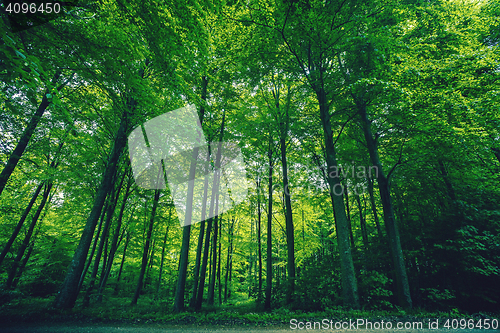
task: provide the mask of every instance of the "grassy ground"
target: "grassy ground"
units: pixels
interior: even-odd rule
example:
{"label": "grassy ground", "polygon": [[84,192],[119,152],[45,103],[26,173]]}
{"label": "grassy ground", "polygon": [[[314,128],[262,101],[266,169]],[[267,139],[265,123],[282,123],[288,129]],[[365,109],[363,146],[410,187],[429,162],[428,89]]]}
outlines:
{"label": "grassy ground", "polygon": [[91,323],[141,323],[145,324],[154,323],[181,325],[197,325],[266,327],[273,326],[278,327],[289,326],[291,318],[301,322],[312,321],[321,321],[325,319],[336,321],[341,321],[363,319],[373,321],[400,321],[409,322],[416,321],[427,322],[438,318],[442,324],[447,318],[467,319],[498,318],[498,314],[466,314],[455,310],[448,312],[428,312],[416,309],[408,313],[402,310],[386,311],[353,310],[347,311],[341,308],[330,309],[320,312],[311,312],[293,311],[284,307],[265,312],[261,305],[257,304],[255,300],[242,297],[217,307],[205,308],[199,312],[188,311],[178,314],[172,312],[172,300],[154,300],[143,295],[136,306],[130,306],[130,297],[124,298],[117,297],[108,299],[102,303],[94,303],[86,308],[78,303],[73,309],[65,311],[57,310],[51,307],[54,297],[43,298],[15,297],[0,305],[0,322],[20,321],[25,322],[56,322]]}

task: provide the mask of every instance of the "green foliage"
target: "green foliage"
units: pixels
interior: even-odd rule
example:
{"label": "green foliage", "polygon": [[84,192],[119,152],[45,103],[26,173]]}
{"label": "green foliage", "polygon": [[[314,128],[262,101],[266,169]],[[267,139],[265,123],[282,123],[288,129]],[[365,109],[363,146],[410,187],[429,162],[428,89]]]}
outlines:
{"label": "green foliage", "polygon": [[[352,189],[368,186],[366,177],[342,175],[342,182],[350,187],[344,210],[349,206],[353,258],[362,310],[348,312],[342,308],[341,271],[335,218],[324,172],[326,152],[318,111],[318,92],[324,92],[338,164],[370,167],[371,161],[355,107],[365,103],[381,164],[390,178],[392,204],[400,234],[413,302],[417,308],[438,311],[457,318],[471,312],[500,310],[500,202],[499,27],[500,7],[497,1],[399,1],[388,6],[380,1],[276,1],[218,2],[193,0],[148,2],[134,1],[121,2],[104,1],[83,5],[57,20],[15,34],[0,20],[0,166],[1,170],[45,95],[50,104],[7,184],[0,201],[0,247],[2,251],[39,182],[54,181],[52,197],[40,217],[30,244],[33,248],[14,290],[1,289],[0,302],[13,316],[42,319],[62,315],[53,309],[43,315],[64,279],[95,200],[120,121],[127,114],[127,132],[154,117],[190,103],[205,108],[203,132],[213,142],[219,135],[223,112],[227,121],[223,139],[241,147],[251,186],[248,199],[221,217],[221,279],[216,281],[215,304],[198,312],[172,313],[182,238],[175,211],[170,212],[172,195],[165,190],[160,197],[144,284],[137,307],[127,306],[136,287],[151,206],[152,191],[138,188],[132,177],[127,152],[121,155],[115,185],[125,173],[131,184],[128,198],[121,189],[108,235],[93,233],[93,243],[107,237],[96,279],[102,278],[104,257],[109,260],[111,241],[117,232],[119,241],[101,304],[95,290],[87,309],[79,298],[74,313],[101,319],[201,324],[281,324],[295,318],[344,318],[441,315],[397,309],[395,278],[388,251],[387,234],[377,180],[372,179],[375,191],[356,195]],[[294,247],[297,278],[292,304],[286,305],[287,241],[279,139],[285,139],[294,231]],[[270,156],[273,165],[272,228],[272,311],[263,312],[267,273],[268,165]],[[6,280],[29,227],[26,223],[0,266],[0,285]],[[192,292],[199,223],[192,226],[185,299]],[[86,264],[92,263],[83,281],[82,293],[87,289],[95,255],[90,248]],[[259,238],[260,242],[262,289],[258,296]],[[37,198],[26,221],[31,221],[41,200]],[[118,211],[123,201],[124,214],[118,231]],[[257,210],[260,209],[261,229],[257,236]],[[59,82],[49,83],[58,71],[62,73]],[[227,272],[228,301],[224,302]],[[235,227],[231,235],[228,226],[234,219]],[[219,282],[223,304],[218,304]]]}

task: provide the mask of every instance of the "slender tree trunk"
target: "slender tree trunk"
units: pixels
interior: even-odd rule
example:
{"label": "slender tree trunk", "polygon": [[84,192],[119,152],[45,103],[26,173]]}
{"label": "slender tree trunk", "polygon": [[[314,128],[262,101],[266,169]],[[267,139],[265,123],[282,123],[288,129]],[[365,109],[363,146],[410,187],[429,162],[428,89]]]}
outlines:
{"label": "slender tree trunk", "polygon": [[[174,302],[174,312],[180,312],[184,310],[184,297],[189,255],[190,232],[192,219],[192,207],[193,201],[194,185],[199,147],[194,147],[192,155],[192,161],[190,167],[189,180],[186,198],[186,208],[181,251],[179,261],[179,271]],[[202,79],[203,83],[201,98],[202,100],[206,101],[207,96],[208,78],[204,76]],[[199,113],[200,124],[202,124],[205,110],[203,104]]]}
{"label": "slender tree trunk", "polygon": [[257,226],[257,233],[258,255],[259,268],[258,275],[258,293],[257,298],[260,302],[261,301],[262,297],[262,256],[261,233],[261,219],[262,211],[261,213],[260,191],[260,179],[257,183],[257,211],[258,215]]}
{"label": "slender tree trunk", "polygon": [[353,232],[352,228],[352,224],[350,212],[349,199],[348,189],[347,182],[344,185],[344,193],[346,208],[348,224],[350,239],[351,248],[354,253],[356,249],[355,245]]}
{"label": "slender tree trunk", "polygon": [[407,309],[412,309],[412,302],[410,294],[410,289],[406,271],[404,259],[400,241],[399,231],[395,220],[389,185],[389,180],[386,176],[379,158],[377,145],[371,130],[371,124],[366,111],[366,105],[358,103],[357,106],[361,119],[363,131],[371,160],[373,165],[377,167],[377,177],[379,188],[384,214],[384,218],[387,231],[389,238],[391,253],[395,270],[398,299],[400,305]]}
{"label": "slender tree trunk", "polygon": [[108,230],[108,235],[106,236],[106,240],[104,246],[102,257],[103,258],[101,267],[101,271],[99,277],[99,286],[100,286],[104,278],[108,261],[109,256],[109,252],[108,250],[110,238],[109,236],[109,232]]}
{"label": "slender tree trunk", "polygon": [[127,233],[126,241],[125,242],[123,251],[122,256],[122,258],[116,283],[114,291],[114,295],[118,295],[119,285],[120,280],[123,269],[124,263],[125,261],[127,248],[130,240],[130,233]]}
{"label": "slender tree trunk", "polygon": [[[249,284],[248,293],[248,297],[250,298],[254,289],[254,278],[252,274],[252,271],[254,260],[253,246],[251,246],[250,245],[249,251],[249,255],[248,259],[249,263],[248,268],[249,266],[247,278],[249,281],[248,286]],[[254,234],[253,230],[254,228],[254,224],[253,220],[250,220],[250,241],[253,245],[254,238]],[[249,214],[250,216],[250,211]]]}
{"label": "slender tree trunk", "polygon": [[360,227],[362,235],[363,243],[366,253],[366,251],[368,244],[368,238],[366,226],[366,222],[365,218],[363,214],[363,209],[359,195],[355,195],[358,208],[360,220]]}
{"label": "slender tree trunk", "polygon": [[153,268],[154,264],[154,260],[155,250],[156,240],[153,240],[153,244],[152,242],[150,253],[148,259],[149,257],[149,264],[146,271],[143,286],[143,288],[144,290],[151,281],[151,272]]}
{"label": "slender tree trunk", "polygon": [[[109,231],[111,224],[112,219],[123,182],[125,175],[124,175],[121,180],[117,188],[113,188],[108,198],[109,202],[107,206],[106,219],[103,228],[102,233],[97,251],[91,276],[85,295],[84,300],[84,306],[88,306],[90,303],[90,297],[96,280],[100,262],[102,256],[106,254],[105,248],[107,244],[108,239]],[[103,270],[105,267],[107,263],[103,262]]]}
{"label": "slender tree trunk", "polygon": [[40,229],[37,229],[30,244],[28,248],[28,250],[21,263],[19,266],[17,273],[12,283],[12,288],[16,287],[20,279],[29,260],[35,245],[36,238]]}
{"label": "slender tree trunk", "polygon": [[331,171],[338,170],[338,163],[337,163],[330,118],[329,106],[324,88],[316,89],[320,110],[320,116],[323,128],[328,176],[327,179],[334,212],[335,212],[337,239],[340,254],[341,268],[341,276],[342,294],[344,305],[351,308],[359,308],[359,300],[357,286],[349,238],[349,231],[348,222],[344,206],[341,183],[337,173]]}
{"label": "slender tree trunk", "polygon": [[154,221],[158,204],[160,194],[160,190],[156,189],[154,193],[153,205],[150,217],[149,226],[147,233],[142,259],[141,272],[140,270],[137,286],[131,304],[136,305],[143,285],[143,281],[145,274],[148,262],[148,256],[154,224]]}
{"label": "slender tree trunk", "polygon": [[164,264],[166,245],[169,230],[169,226],[171,221],[172,206],[170,206],[168,219],[167,226],[164,238],[163,240],[161,257],[159,273],[156,291],[156,299],[160,299],[160,294],[162,278]]}
{"label": "slender tree trunk", "polygon": [[[17,273],[12,283],[12,288],[16,287],[28,262],[34,248],[37,237],[41,229],[41,225],[47,212],[47,208],[46,208],[44,213],[42,217],[40,218],[40,222],[37,223],[38,227],[35,233],[31,238],[30,244],[29,245],[27,254],[24,257],[20,265]],[[49,205],[55,193],[55,189],[50,196],[46,204],[46,207]]]}
{"label": "slender tree trunk", "polygon": [[[132,185],[132,181],[133,180],[129,179],[123,199],[122,203],[117,220],[117,223],[113,237],[109,254],[109,258],[107,263],[106,268],[101,280],[98,292],[98,302],[102,302],[102,298],[104,289],[107,283],[111,270],[118,245],[118,241],[120,233],[123,217],[125,209],[126,203],[131,192],[130,189]],[[131,177],[130,173],[128,177]]]}
{"label": "slender tree trunk", "polygon": [[269,162],[268,165],[269,169],[268,198],[268,205],[267,238],[267,250],[266,273],[266,287],[265,304],[264,306],[266,310],[270,310],[271,308],[272,275],[272,222],[273,184],[273,156],[272,146],[273,142],[272,137],[270,132],[269,137],[268,158]]}
{"label": "slender tree trunk", "polygon": [[222,214],[219,220],[221,221],[221,225],[219,228],[219,243],[218,258],[217,273],[218,289],[219,305],[223,304],[222,303],[221,290],[221,254],[222,248],[221,250],[222,242]]}
{"label": "slender tree trunk", "polygon": [[[69,265],[66,277],[54,302],[54,307],[60,309],[73,308],[78,295],[78,285],[84,266],[97,222],[107,195],[112,186],[120,156],[126,144],[126,132],[128,119],[127,110],[122,117],[112,150],[98,191],[96,195],[92,209],[82,234],[81,238],[70,265]],[[133,109],[136,101],[132,101],[128,108]]]}
{"label": "slender tree trunk", "polygon": [[16,276],[19,265],[22,258],[26,249],[30,243],[30,240],[34,230],[37,222],[44,207],[46,203],[53,185],[54,183],[50,182],[45,185],[45,189],[43,195],[42,200],[38,208],[33,217],[30,225],[22,243],[19,249],[15,258],[7,279],[6,286],[7,289],[11,289],[13,281]]}
{"label": "slender tree trunk", "polygon": [[203,199],[200,228],[197,247],[195,268],[194,275],[194,279],[192,296],[190,302],[190,307],[195,309],[196,305],[199,278],[202,251],[203,247],[203,239],[205,230],[205,226],[206,222],[205,219],[206,213],[208,193],[209,179],[208,175],[210,163],[210,153],[211,155],[210,146],[210,141],[207,151],[207,155],[205,163],[205,170],[206,174],[205,178],[204,187]]}
{"label": "slender tree trunk", "polygon": [[[0,265],[8,252],[13,243],[17,237],[30,211],[43,187],[43,186],[47,184],[46,182],[41,182],[35,191],[28,205],[23,213],[16,227],[0,255]],[[55,170],[59,164],[58,159],[66,138],[67,134],[70,134],[67,130],[63,139],[58,146],[57,153],[52,161],[49,166],[49,170]],[[47,198],[41,200],[46,202]],[[52,187],[52,182],[48,182],[51,184],[50,186]]]}
{"label": "slender tree trunk", "polygon": [[[44,94],[41,102],[37,109],[32,116],[27,126],[23,132],[19,141],[15,148],[11,154],[5,166],[0,175],[0,196],[3,191],[6,185],[8,180],[13,172],[25,150],[34,132],[44,113],[50,104],[51,102],[47,99],[47,94],[52,92],[47,88]],[[55,84],[59,78],[61,74],[61,70],[57,70],[52,80],[52,84]],[[66,82],[57,89],[60,90],[68,82]]]}
{"label": "slender tree trunk", "polygon": [[100,220],[98,225],[96,234],[95,234],[93,243],[92,248],[87,260],[86,259],[86,264],[79,281],[78,290],[80,291],[83,285],[84,280],[89,268],[90,268],[91,264],[92,263],[99,239],[104,221],[104,219],[106,215],[108,203],[106,202],[104,208],[101,213]]}
{"label": "slender tree trunk", "polygon": [[216,175],[214,178],[214,183],[216,179],[215,196],[215,212],[213,240],[213,255],[212,266],[213,266],[211,278],[211,283],[209,284],[208,297],[208,304],[213,306],[214,302],[215,287],[216,279],[217,255],[218,226],[218,202],[219,196],[220,172],[220,168],[222,153],[222,143],[224,134],[225,126],[225,110],[223,113],[220,134],[218,152],[217,150],[216,162],[217,170]]}
{"label": "slender tree trunk", "polygon": [[[281,156],[283,179],[285,206],[286,228],[287,250],[287,254],[288,258],[287,263],[288,279],[287,284],[286,303],[288,304],[292,303],[295,283],[295,267],[294,244],[294,229],[292,217],[292,213],[290,191],[288,179],[288,175],[286,153],[286,147],[285,134],[283,134],[280,140]],[[287,129],[288,125],[284,127]]]}
{"label": "slender tree trunk", "polygon": [[202,305],[205,281],[208,262],[209,253],[210,247],[210,237],[212,226],[212,218],[208,218],[205,238],[205,242],[203,254],[203,258],[201,266],[200,276],[198,290],[197,298],[195,308],[196,310],[200,310]]}
{"label": "slender tree trunk", "polygon": [[[236,226],[234,225],[237,221],[237,219],[236,219],[233,224],[231,235],[230,257],[228,284],[228,289],[227,298],[230,299],[233,287],[232,289],[232,277],[233,259],[233,255],[235,250],[234,235],[234,230]],[[238,233],[236,233],[236,238],[238,235]]]}
{"label": "slender tree trunk", "polygon": [[[211,196],[210,207],[210,212],[209,216],[217,215],[218,211],[218,203],[220,170],[222,149],[222,141],[224,133],[225,115],[225,111],[223,115],[218,149],[216,154],[215,169]],[[204,254],[201,272],[196,305],[196,310],[200,310],[202,305],[204,289],[205,278],[209,254],[210,234],[212,226],[213,220],[211,217],[208,222],[207,227],[205,242]]]}
{"label": "slender tree trunk", "polygon": [[224,297],[224,301],[226,304],[228,297],[228,284],[231,266],[232,256],[233,240],[234,222],[234,218],[233,218],[228,230],[228,248],[226,264],[225,280]]}
{"label": "slender tree trunk", "polygon": [[439,169],[440,171],[446,186],[447,192],[447,194],[450,200],[455,201],[456,197],[455,192],[448,173],[444,164],[441,160],[438,161]]}
{"label": "slender tree trunk", "polygon": [[380,239],[383,237],[382,231],[379,220],[375,200],[373,188],[373,181],[371,177],[371,175],[367,178],[368,184],[368,190],[370,198],[370,202],[377,230],[377,233]]}
{"label": "slender tree trunk", "polygon": [[37,198],[41,191],[45,183],[46,182],[41,182],[37,187],[33,194],[31,199],[24,211],[17,225],[9,239],[3,249],[0,255],[0,266],[9,251],[11,247],[18,235],[30,211],[35,203]]}
{"label": "slender tree trunk", "polygon": [[217,242],[218,238],[218,217],[216,216],[214,220],[213,244],[212,247],[213,251],[212,264],[213,267],[211,273],[211,283],[209,284],[208,297],[208,302],[209,306],[214,304],[215,286],[216,281],[217,261],[217,246],[218,246]]}

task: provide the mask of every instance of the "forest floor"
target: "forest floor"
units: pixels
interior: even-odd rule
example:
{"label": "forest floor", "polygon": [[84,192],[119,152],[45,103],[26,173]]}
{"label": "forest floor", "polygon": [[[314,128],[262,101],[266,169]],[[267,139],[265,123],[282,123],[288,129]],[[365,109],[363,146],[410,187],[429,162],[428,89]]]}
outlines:
{"label": "forest floor", "polygon": [[[54,297],[42,298],[28,297],[22,296],[0,302],[0,332],[90,332],[94,333],[131,332],[148,333],[171,332],[257,332],[334,331],[338,332],[359,330],[367,333],[384,332],[419,333],[443,333],[453,331],[464,333],[486,333],[500,330],[480,328],[476,324],[496,320],[498,326],[499,315],[495,314],[478,313],[474,314],[461,313],[457,310],[430,313],[420,310],[416,310],[407,313],[401,310],[383,311],[364,310],[346,311],[341,308],[319,312],[294,311],[286,308],[278,308],[266,313],[251,300],[232,301],[219,307],[205,308],[200,312],[187,312],[176,314],[169,311],[171,300],[155,301],[146,297],[141,297],[137,305],[131,307],[129,298],[111,298],[102,303],[93,303],[88,308],[78,304],[72,310],[62,311],[51,308]],[[473,322],[476,326],[472,329],[466,325],[460,330],[461,323]],[[372,327],[366,326],[367,322],[371,322]]]}

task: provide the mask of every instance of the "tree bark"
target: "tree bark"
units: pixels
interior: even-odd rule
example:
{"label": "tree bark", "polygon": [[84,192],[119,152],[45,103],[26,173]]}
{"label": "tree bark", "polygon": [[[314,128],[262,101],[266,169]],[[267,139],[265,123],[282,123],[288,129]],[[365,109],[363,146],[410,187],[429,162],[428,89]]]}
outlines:
{"label": "tree bark", "polygon": [[362,235],[363,242],[363,246],[366,252],[368,244],[368,238],[366,226],[366,222],[365,218],[363,214],[363,209],[359,195],[355,195],[358,208],[360,220],[360,227]]}
{"label": "tree bark", "polygon": [[[41,102],[34,114],[33,114],[18,143],[8,159],[7,163],[2,171],[0,175],[0,195],[1,195],[6,185],[8,180],[13,172],[25,150],[34,132],[44,113],[50,104],[51,103],[46,96],[51,92],[49,89],[46,89]],[[52,80],[52,84],[55,84],[59,78],[61,74],[61,70],[57,70]],[[68,82],[66,82],[57,89],[60,90]]]}
{"label": "tree bark", "polygon": [[222,303],[221,286],[221,254],[222,248],[221,250],[222,242],[222,214],[219,220],[221,221],[221,225],[219,228],[219,245],[218,256],[217,275],[218,287],[219,307]]}
{"label": "tree bark", "polygon": [[[196,164],[198,156],[199,148],[197,147],[193,149],[191,166],[190,168],[188,188],[186,198],[186,208],[181,251],[179,261],[179,271],[175,296],[174,303],[174,312],[178,313],[184,310],[184,299],[185,287],[187,275],[187,271],[189,256],[190,230],[191,230],[192,210],[194,186],[194,182],[196,170]],[[201,98],[205,102],[207,97],[208,77],[204,76],[202,79],[203,83]],[[200,123],[202,125],[205,111],[204,105],[202,105],[199,114]]]}
{"label": "tree bark", "polygon": [[14,278],[16,277],[20,262],[22,258],[27,247],[29,246],[31,237],[35,228],[37,222],[44,207],[46,203],[53,185],[53,182],[49,182],[45,185],[45,189],[42,198],[42,200],[39,206],[32,219],[32,221],[21,245],[14,260],[13,264],[8,276],[6,284],[6,288],[9,289],[12,287]]}
{"label": "tree bark", "polygon": [[[115,228],[115,232],[114,232],[110,250],[109,253],[108,260],[104,274],[101,279],[101,280],[98,292],[98,297],[97,301],[102,303],[102,295],[108,279],[111,270],[118,245],[118,241],[120,233],[123,217],[125,209],[126,203],[131,192],[130,189],[132,185],[132,179],[129,179],[127,185],[117,220],[117,224]],[[128,176],[131,177],[131,175]]]}
{"label": "tree bark", "polygon": [[368,184],[368,189],[372,211],[374,216],[374,220],[376,225],[378,237],[382,239],[383,236],[382,231],[379,220],[375,200],[373,188],[373,181],[371,177],[371,175],[367,178]]}
{"label": "tree bark", "polygon": [[363,131],[372,163],[378,169],[377,177],[384,214],[384,218],[390,245],[391,254],[395,270],[398,299],[400,306],[406,309],[412,309],[412,300],[410,295],[410,291],[400,239],[398,228],[395,220],[389,185],[389,180],[386,176],[379,158],[377,144],[373,136],[371,129],[371,123],[368,117],[365,104],[357,102],[357,107],[361,119]]}
{"label": "tree bark", "polygon": [[260,302],[262,298],[262,256],[261,233],[261,217],[262,217],[260,197],[260,178],[257,184],[257,211],[258,215],[257,226],[257,232],[258,254],[259,269],[258,274],[258,293],[257,298]]}
{"label": "tree bark", "polygon": [[[94,264],[89,283],[85,294],[84,301],[84,306],[89,306],[90,302],[90,297],[96,280],[100,262],[102,256],[106,254],[104,249],[107,243],[109,231],[111,224],[112,219],[121,188],[125,175],[124,175],[120,183],[116,189],[112,188],[111,194],[108,198],[109,201],[107,207],[106,217],[103,228],[99,244],[94,261]],[[107,265],[103,262],[103,268]]]}
{"label": "tree bark", "polygon": [[115,286],[114,295],[118,295],[119,285],[120,280],[123,269],[124,263],[125,261],[127,248],[130,240],[130,233],[127,233],[126,241],[125,242],[123,251],[122,256],[122,258],[119,271],[117,278],[116,284]]}
{"label": "tree bark", "polygon": [[271,309],[272,274],[272,222],[273,186],[273,156],[272,146],[273,142],[271,133],[269,133],[268,154],[269,179],[268,188],[268,204],[267,237],[267,244],[266,279],[266,289],[265,302],[264,306],[267,311]]}
{"label": "tree bark", "polygon": [[[286,154],[286,141],[285,139],[286,133],[282,133],[280,140],[281,157],[283,178],[285,206],[286,228],[287,250],[287,267],[288,277],[287,284],[286,303],[291,304],[293,300],[293,295],[295,287],[295,267],[294,244],[294,229],[292,217],[292,212],[290,191],[288,179],[287,161]],[[288,130],[288,125],[285,124],[283,132]],[[288,121],[285,122],[288,124]],[[281,125],[282,129],[283,125]]]}
{"label": "tree bark", "polygon": [[133,297],[131,304],[136,306],[143,285],[143,281],[145,274],[148,262],[148,258],[149,248],[151,243],[151,239],[154,225],[154,221],[158,204],[160,194],[160,190],[156,189],[154,193],[153,205],[150,217],[149,226],[147,233],[142,259],[142,263],[136,290]]}
{"label": "tree bark", "polygon": [[92,263],[99,239],[104,221],[105,216],[107,211],[107,207],[108,203],[104,204],[104,208],[101,213],[99,223],[97,227],[97,231],[94,236],[94,239],[92,247],[90,254],[87,259],[85,267],[82,273],[79,281],[78,290],[81,290],[86,275]]}
{"label": "tree bark", "polygon": [[348,222],[344,206],[342,191],[342,186],[337,172],[330,172],[338,169],[338,164],[336,158],[336,154],[333,139],[333,134],[330,120],[329,107],[324,88],[320,87],[316,90],[320,111],[320,115],[324,134],[327,168],[328,172],[327,179],[329,186],[330,194],[335,215],[337,228],[337,240],[339,248],[341,263],[342,294],[344,305],[350,308],[359,308],[359,301],[357,285],[349,239],[349,233]]}
{"label": "tree bark", "polygon": [[[121,119],[120,125],[116,135],[114,145],[110,154],[105,171],[90,214],[88,218],[79,243],[72,260],[71,264],[69,265],[67,274],[54,303],[54,307],[60,309],[73,308],[78,295],[78,286],[90,245],[93,237],[94,231],[107,195],[112,186],[120,156],[126,144],[126,131],[128,119],[127,110]],[[132,109],[136,101],[132,101]]]}
{"label": "tree bark", "polygon": [[9,251],[11,247],[18,235],[28,215],[36,201],[36,200],[42,189],[45,183],[46,182],[41,182],[37,187],[33,194],[31,199],[24,211],[18,223],[11,236],[5,245],[0,255],[0,266]]}
{"label": "tree bark", "polygon": [[[219,208],[215,206],[218,204],[218,190],[219,186],[220,170],[222,150],[222,141],[224,133],[225,116],[225,112],[224,112],[222,120],[220,136],[219,141],[219,146],[216,154],[215,169],[211,196],[210,207],[210,211],[209,216],[217,215],[218,209]],[[210,218],[208,222],[207,227],[205,242],[204,254],[201,272],[196,305],[196,310],[200,310],[202,305],[204,289],[205,278],[208,260],[210,243],[210,235],[213,222],[213,218]]]}
{"label": "tree bark", "polygon": [[350,239],[351,248],[354,253],[356,249],[355,245],[353,232],[352,228],[352,224],[350,212],[349,199],[348,189],[347,182],[346,183],[344,186],[344,192],[346,208],[348,224]]}
{"label": "tree bark", "polygon": [[169,229],[170,223],[171,221],[172,205],[169,210],[169,214],[166,231],[165,234],[163,241],[161,257],[159,273],[156,291],[156,299],[160,299],[160,294],[161,286],[163,271],[165,255],[166,245]]}
{"label": "tree bark", "polygon": [[201,262],[201,258],[203,246],[203,240],[205,229],[206,220],[205,221],[208,192],[209,179],[208,174],[210,164],[210,141],[209,146],[207,150],[207,157],[205,163],[205,169],[206,175],[205,177],[202,210],[201,217],[200,228],[197,247],[195,267],[193,288],[192,295],[190,302],[190,307],[195,308],[196,304],[198,287],[200,268]]}
{"label": "tree bark", "polygon": [[218,237],[218,217],[216,216],[214,220],[214,224],[213,241],[212,247],[213,251],[212,264],[213,267],[211,273],[211,280],[209,285],[208,294],[208,305],[213,305],[214,303],[215,287],[216,280],[217,260],[217,249],[218,243],[217,245]]}
{"label": "tree bark", "polygon": [[228,230],[228,248],[226,264],[225,280],[224,297],[224,302],[227,302],[228,296],[228,284],[231,266],[232,256],[233,241],[234,223],[234,218],[233,218]]}

